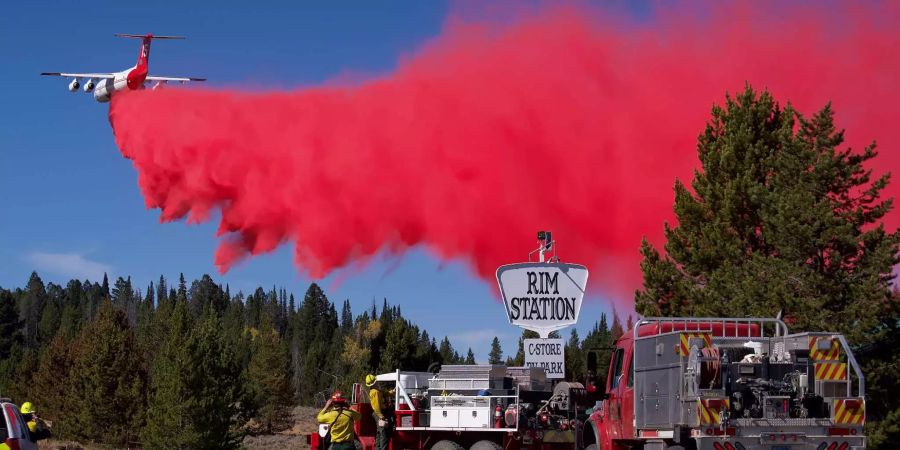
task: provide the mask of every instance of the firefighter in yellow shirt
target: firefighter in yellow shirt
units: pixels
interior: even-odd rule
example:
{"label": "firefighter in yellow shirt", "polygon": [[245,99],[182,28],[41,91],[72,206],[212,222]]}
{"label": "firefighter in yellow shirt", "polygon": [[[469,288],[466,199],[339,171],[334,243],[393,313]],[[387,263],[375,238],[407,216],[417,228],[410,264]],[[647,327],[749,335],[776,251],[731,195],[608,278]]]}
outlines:
{"label": "firefighter in yellow shirt", "polygon": [[332,450],[355,450],[355,443],[354,422],[359,420],[361,416],[358,412],[350,409],[348,403],[342,395],[340,391],[335,391],[324,407],[317,415],[317,421],[322,424],[328,424]]}
{"label": "firefighter in yellow shirt", "polygon": [[392,390],[386,392],[376,386],[377,380],[374,375],[370,374],[366,376],[365,383],[369,390],[369,397],[377,427],[375,443],[375,450],[387,450],[389,436],[391,429],[390,413],[387,402],[387,394],[393,394]]}
{"label": "firefighter in yellow shirt", "polygon": [[27,425],[30,438],[33,442],[40,440],[49,438],[51,435],[50,431],[46,423],[38,417],[36,410],[31,402],[24,402],[20,409],[20,412]]}

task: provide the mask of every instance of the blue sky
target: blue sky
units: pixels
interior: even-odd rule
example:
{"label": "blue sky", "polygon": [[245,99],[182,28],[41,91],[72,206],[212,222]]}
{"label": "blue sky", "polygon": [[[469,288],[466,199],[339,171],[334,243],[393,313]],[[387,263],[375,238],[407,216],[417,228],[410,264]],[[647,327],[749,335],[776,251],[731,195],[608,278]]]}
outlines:
{"label": "blue sky", "polygon": [[[173,280],[182,271],[189,280],[207,273],[233,289],[248,291],[258,286],[283,286],[301,297],[311,280],[299,276],[287,247],[243,263],[224,275],[217,274],[213,263],[215,221],[197,225],[180,223],[159,224],[157,210],[146,210],[138,188],[136,172],[117,150],[107,118],[108,106],[96,103],[89,94],[67,92],[65,79],[38,76],[41,71],[119,71],[135,63],[139,41],[113,38],[113,33],[187,34],[187,41],[157,41],[152,46],[150,72],[155,75],[208,77],[210,86],[237,86],[250,89],[290,89],[347,76],[362,78],[390,71],[399,59],[414,52],[422,43],[439,34],[450,8],[442,2],[423,1],[361,2],[265,2],[265,8],[244,1],[190,2],[99,2],[9,3],[0,19],[0,77],[4,86],[0,134],[0,287],[22,287],[33,269],[46,281],[62,283],[73,277],[95,279],[105,271],[112,277],[129,274],[141,289],[161,274]],[[448,335],[457,348],[472,347],[480,361],[485,360],[491,338],[499,335],[506,351],[513,351],[521,330],[508,324],[501,304],[494,297],[494,287],[474,277],[469,268],[457,262],[440,262],[418,249],[397,260],[380,258],[362,270],[332,275],[321,282],[332,301],[349,298],[356,313],[383,298],[400,305],[405,315],[438,337]],[[585,299],[578,328],[582,337],[608,305],[595,295]],[[639,15],[647,12],[640,6],[627,6]],[[523,242],[523,260],[533,243]]]}

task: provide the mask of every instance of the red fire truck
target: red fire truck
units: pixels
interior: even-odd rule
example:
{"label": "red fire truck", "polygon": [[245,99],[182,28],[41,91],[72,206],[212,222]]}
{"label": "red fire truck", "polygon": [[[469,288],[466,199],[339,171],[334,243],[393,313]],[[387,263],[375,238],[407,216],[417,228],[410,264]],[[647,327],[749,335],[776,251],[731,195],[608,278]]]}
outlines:
{"label": "red fire truck", "polygon": [[[498,366],[445,366],[436,374],[399,371],[378,376],[378,380],[395,388],[393,403],[394,430],[390,438],[390,450],[499,450],[533,449],[538,450],[688,449],[705,450],[864,450],[865,379],[843,335],[832,333],[810,332],[791,334],[782,320],[761,318],[642,318],[615,343],[605,384],[594,390],[591,379],[583,383],[567,381],[550,383],[541,369]],[[351,401],[363,417],[356,427],[360,450],[374,450],[375,425],[364,388],[355,384]],[[327,426],[321,426],[319,433],[308,437],[312,450],[327,450]],[[589,371],[597,367],[589,357]]]}

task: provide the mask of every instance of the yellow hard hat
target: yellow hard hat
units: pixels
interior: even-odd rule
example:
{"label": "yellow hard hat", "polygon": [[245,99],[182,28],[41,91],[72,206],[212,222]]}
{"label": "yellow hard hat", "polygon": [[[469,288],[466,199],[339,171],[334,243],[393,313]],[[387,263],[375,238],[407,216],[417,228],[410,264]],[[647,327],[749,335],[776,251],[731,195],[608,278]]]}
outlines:
{"label": "yellow hard hat", "polygon": [[35,410],[31,402],[27,402],[23,403],[20,410],[21,414],[31,414],[35,412]]}
{"label": "yellow hard hat", "polygon": [[368,374],[365,379],[365,383],[367,387],[369,387],[373,386],[376,382],[376,377],[372,374]]}

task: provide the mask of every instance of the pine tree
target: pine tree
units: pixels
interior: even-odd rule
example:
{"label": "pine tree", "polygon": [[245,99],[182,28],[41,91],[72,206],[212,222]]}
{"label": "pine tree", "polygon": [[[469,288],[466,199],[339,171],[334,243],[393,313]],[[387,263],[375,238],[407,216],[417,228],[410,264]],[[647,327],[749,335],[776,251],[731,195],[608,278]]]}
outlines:
{"label": "pine tree", "polygon": [[610,344],[614,344],[624,333],[624,329],[620,319],[614,307],[612,313],[613,318],[612,320],[612,324],[610,328]]}
{"label": "pine tree", "polygon": [[[792,330],[836,331],[845,334],[853,345],[866,346],[890,340],[898,329],[898,303],[892,297],[889,285],[900,251],[900,235],[896,230],[886,231],[882,219],[892,207],[892,199],[879,198],[889,180],[888,175],[875,176],[868,166],[876,155],[874,143],[860,151],[841,148],[844,131],[837,131],[830,104],[807,119],[789,106],[780,108],[768,92],[757,93],[748,86],[741,94],[712,109],[712,117],[697,144],[702,169],[695,172],[690,190],[676,180],[674,210],[678,224],[665,227],[665,256],[645,241],[642,245],[644,286],[636,295],[636,311],[644,315],[773,317],[781,310],[792,324]],[[880,366],[879,360],[895,358],[900,349],[895,346],[886,353],[860,358],[868,378],[884,382],[866,383],[873,400],[866,408],[868,425],[891,415],[900,418],[900,399],[892,394],[900,369]],[[885,441],[896,442],[900,432],[896,430],[884,433]]]}
{"label": "pine tree", "polygon": [[38,326],[38,335],[39,343],[45,345],[51,341],[58,331],[60,327],[62,311],[59,301],[54,299],[48,299],[43,310]]}
{"label": "pine tree", "polygon": [[[161,341],[156,340],[154,324],[154,298],[156,298],[155,289],[152,281],[149,285],[143,301],[142,300],[137,311],[135,330],[138,347],[142,353],[142,357],[149,367],[152,363]],[[167,310],[167,305],[162,308]]]}
{"label": "pine tree", "polygon": [[585,380],[587,376],[587,371],[584,352],[582,352],[581,343],[576,329],[572,328],[570,337],[565,346],[565,363],[566,379],[570,380],[581,381]]}
{"label": "pine tree", "polygon": [[219,285],[216,284],[208,274],[204,274],[200,279],[191,283],[190,294],[190,311],[196,317],[200,315],[205,311],[207,307],[211,307],[216,313],[221,314],[227,306],[228,300],[224,292]]}
{"label": "pine tree", "polygon": [[187,290],[186,281],[183,274],[184,273],[180,273],[179,278],[179,282],[177,291],[175,296],[173,296],[177,302],[187,302]]}
{"label": "pine tree", "polygon": [[151,311],[154,309],[155,289],[153,282],[151,281],[147,289],[143,302],[146,309]]}
{"label": "pine tree", "polygon": [[381,372],[390,372],[398,369],[405,370],[411,370],[415,369],[414,365],[418,335],[418,331],[413,327],[403,318],[398,317],[391,319],[388,331],[386,335],[386,344],[381,356],[381,362],[379,367]]}
{"label": "pine tree", "polygon": [[21,324],[15,303],[15,299],[10,291],[0,289],[0,360],[5,360],[9,359],[14,345],[21,344],[22,340],[20,329]]}
{"label": "pine tree", "polygon": [[281,341],[274,327],[269,322],[264,322],[259,334],[254,341],[254,351],[249,363],[248,372],[250,397],[257,413],[255,418],[265,432],[270,434],[273,430],[281,428],[289,417],[293,391],[290,384],[290,358],[286,347]]}
{"label": "pine tree", "polygon": [[72,425],[66,428],[74,438],[99,442],[104,444],[121,446],[135,441],[135,430],[139,429],[144,409],[144,390],[145,375],[133,335],[124,312],[113,308],[108,300],[101,305],[96,320],[83,328],[72,347],[72,369],[66,420]]}
{"label": "pine tree", "polygon": [[158,307],[168,301],[167,296],[167,286],[166,281],[163,275],[160,276],[157,286],[157,300],[156,305]]}
{"label": "pine tree", "polygon": [[459,364],[461,361],[456,360],[456,353],[453,348],[448,337],[446,335],[441,342],[439,348],[439,353],[441,360],[442,364]]}
{"label": "pine tree", "polygon": [[56,437],[62,437],[66,435],[68,397],[70,384],[71,360],[69,353],[69,345],[63,333],[61,333],[54,337],[40,359],[37,370],[30,381],[34,387],[33,394],[34,398],[33,402],[39,407],[42,417],[53,422],[53,432]]}
{"label": "pine tree", "polygon": [[612,352],[610,349],[614,344],[607,322],[607,317],[605,313],[601,313],[600,320],[587,335],[582,344],[582,350],[585,356],[585,361],[589,358],[594,358],[597,368],[594,374],[601,381],[606,379],[608,372]]}
{"label": "pine tree", "polygon": [[[239,405],[245,397],[245,381],[241,375],[241,367],[228,345],[222,332],[221,321],[213,314],[206,314],[192,330],[189,346],[191,348],[198,375],[191,383],[191,390],[196,403],[193,424],[200,438],[198,449],[217,449],[240,448],[241,433],[237,428],[242,422]],[[204,410],[204,414],[196,414],[196,408]]]}
{"label": "pine tree", "polygon": [[132,300],[134,293],[129,276],[127,280],[120,277],[117,278],[111,293],[112,304],[123,309]]}
{"label": "pine tree", "polygon": [[488,364],[501,364],[503,355],[499,340],[495,335],[491,343],[491,349],[488,356]]}
{"label": "pine tree", "polygon": [[189,425],[192,414],[192,396],[190,380],[195,376],[192,351],[185,343],[191,328],[190,318],[185,303],[177,303],[172,312],[168,326],[170,331],[169,338],[165,340],[159,353],[153,362],[150,373],[147,419],[146,425],[141,431],[141,441],[146,448],[155,449],[172,448],[181,449],[192,448],[198,444],[198,435]]}
{"label": "pine tree", "polygon": [[240,368],[226,343],[221,330],[221,323],[212,312],[203,315],[196,324],[191,326],[186,302],[178,302],[173,310],[171,328],[176,334],[170,335],[153,366],[147,423],[140,434],[144,447],[152,449],[174,448],[183,449],[214,449],[239,447],[238,420],[240,420],[238,405],[243,396]]}
{"label": "pine tree", "polygon": [[888,284],[893,266],[897,263],[899,234],[886,232],[881,220],[892,205],[892,200],[878,200],[888,181],[887,174],[875,179],[865,165],[877,155],[872,144],[860,153],[837,149],[843,143],[843,132],[835,131],[830,105],[806,120],[789,106],[782,110],[767,92],[758,95],[749,87],[736,98],[727,97],[725,108],[714,107],[712,118],[699,142],[698,150],[703,170],[694,174],[693,193],[680,183],[676,183],[675,212],[679,225],[666,228],[666,258],[662,258],[649,244],[643,244],[645,287],[637,294],[638,310],[644,314],[739,315],[774,317],[780,309],[795,321],[794,328],[842,331],[857,342],[869,341],[890,298]]}
{"label": "pine tree", "polygon": [[34,373],[37,371],[40,360],[39,349],[29,348],[25,347],[14,353],[14,359],[10,361],[13,363],[12,380],[8,388],[4,391],[4,395],[13,398],[34,398],[35,388],[33,381]]}
{"label": "pine tree", "polygon": [[524,339],[533,339],[541,337],[538,333],[530,330],[523,330],[521,335],[518,341],[517,352],[515,357],[511,361],[514,366],[524,366],[525,360]]}
{"label": "pine tree", "polygon": [[59,329],[59,334],[61,334],[68,340],[72,340],[81,328],[82,318],[81,314],[77,305],[70,304],[66,304],[61,315]]}
{"label": "pine tree", "polygon": [[293,378],[292,383],[301,402],[309,403],[317,393],[327,389],[334,384],[334,380],[328,375],[323,375],[321,367],[325,361],[330,361],[329,350],[332,346],[333,331],[338,327],[337,318],[333,306],[323,291],[316,283],[312,283],[306,293],[295,320],[293,335],[294,342],[291,343],[292,368]]}
{"label": "pine tree", "polygon": [[343,302],[341,317],[341,327],[342,333],[347,334],[353,326],[353,317],[349,299],[348,299]]}
{"label": "pine tree", "polygon": [[477,364],[475,359],[474,354],[471,348],[469,348],[467,354],[464,364],[469,365],[473,365]]}
{"label": "pine tree", "polygon": [[39,324],[47,298],[46,290],[43,282],[36,272],[32,272],[26,287],[20,306],[20,317],[22,318],[24,327],[23,332],[25,345],[31,348],[37,347],[39,340]]}
{"label": "pine tree", "polygon": [[100,289],[100,293],[102,296],[101,300],[110,298],[110,291],[108,278],[107,273],[104,273],[103,279],[102,282]]}

